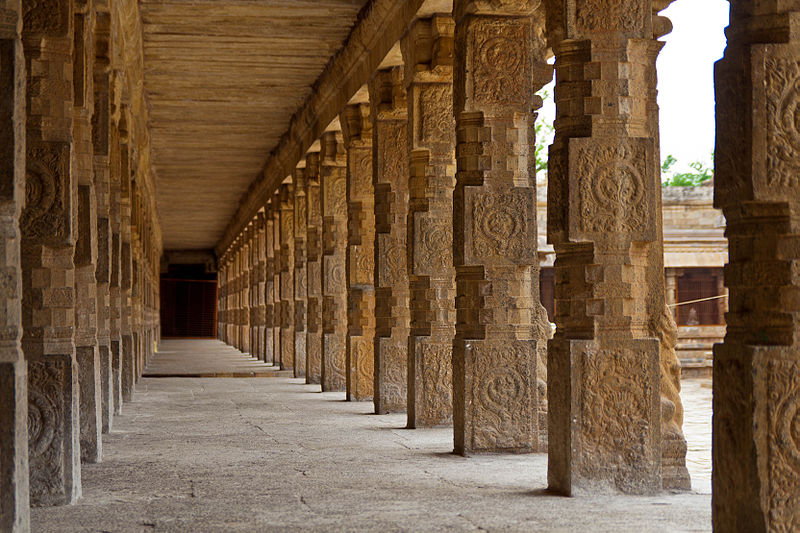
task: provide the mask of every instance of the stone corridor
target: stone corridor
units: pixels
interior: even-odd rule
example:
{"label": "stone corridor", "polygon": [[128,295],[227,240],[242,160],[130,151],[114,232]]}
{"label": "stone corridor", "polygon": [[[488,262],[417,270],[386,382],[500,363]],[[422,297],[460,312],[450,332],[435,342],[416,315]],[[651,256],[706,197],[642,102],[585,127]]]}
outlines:
{"label": "stone corridor", "polygon": [[[320,393],[320,385],[306,385],[302,379],[280,378],[201,379],[143,377],[133,399],[106,438],[104,463],[84,466],[84,495],[75,506],[31,509],[32,530],[44,532],[122,532],[381,531],[563,531],[672,532],[710,530],[710,494],[663,494],[655,497],[613,496],[562,498],[546,494],[547,454],[489,455],[466,459],[452,453],[452,428],[405,430],[405,415],[374,416],[369,403],[343,401],[342,393]],[[197,352],[226,354],[227,348],[218,341],[165,341],[160,349],[189,373],[204,366],[197,364]]]}
{"label": "stone corridor", "polygon": [[[713,353],[713,497],[691,494],[675,321],[665,278],[657,58],[673,25],[662,13],[673,0],[0,0],[0,532],[28,533],[31,521],[41,530],[92,528],[110,519],[116,529],[303,528],[521,529],[714,530],[720,533],[800,531],[800,0],[731,0],[725,56],[715,64],[716,131],[714,205],[723,215],[729,259],[714,289],[728,290],[725,337]],[[553,79],[556,116],[546,167],[546,220],[537,218],[538,91]],[[552,256],[552,317],[541,303],[541,261]],[[171,335],[213,338],[225,343],[166,343],[155,361],[156,344]],[[546,226],[547,251],[540,247],[538,225]]]}

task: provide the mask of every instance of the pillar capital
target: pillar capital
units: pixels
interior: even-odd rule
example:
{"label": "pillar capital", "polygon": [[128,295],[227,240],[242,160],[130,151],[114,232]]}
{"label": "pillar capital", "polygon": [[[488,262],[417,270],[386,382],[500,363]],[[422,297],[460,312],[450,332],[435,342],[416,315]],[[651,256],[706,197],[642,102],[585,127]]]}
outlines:
{"label": "pillar capital", "polygon": [[407,115],[407,99],[404,84],[404,66],[399,66],[391,68],[379,70],[368,85],[373,121],[395,119],[404,119]]}
{"label": "pillar capital", "polygon": [[342,126],[343,141],[346,149],[356,146],[372,145],[372,119],[370,111],[370,103],[362,103],[352,104],[345,106],[340,116],[340,122]]}
{"label": "pillar capital", "polygon": [[401,50],[405,67],[405,80],[406,86],[412,83],[436,82],[443,83],[450,81],[452,74],[455,24],[450,14],[438,14],[429,18],[417,19],[401,40]]}
{"label": "pillar capital", "polygon": [[336,167],[346,167],[346,151],[344,143],[343,136],[341,131],[329,131],[322,134],[320,139],[321,149],[319,153],[320,157],[319,163],[321,166]]}

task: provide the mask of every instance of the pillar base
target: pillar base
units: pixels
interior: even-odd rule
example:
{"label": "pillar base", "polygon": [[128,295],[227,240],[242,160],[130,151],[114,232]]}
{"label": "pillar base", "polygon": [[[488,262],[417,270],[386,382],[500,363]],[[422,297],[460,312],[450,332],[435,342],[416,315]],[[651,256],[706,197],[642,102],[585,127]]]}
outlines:
{"label": "pillar base", "polygon": [[81,346],[76,348],[76,358],[79,374],[80,392],[79,396],[80,406],[80,443],[81,461],[85,463],[99,463],[102,458],[102,424],[101,405],[102,401],[100,381],[100,361],[99,352],[96,346]]}
{"label": "pillar base", "polygon": [[549,424],[548,484],[551,491],[568,496],[583,492],[602,493],[654,494],[662,490],[659,380],[660,376],[658,340],[643,338],[604,341],[555,339],[549,342],[548,372]]}
{"label": "pillar base", "polygon": [[29,531],[30,525],[29,513],[28,456],[27,381],[26,363],[22,361],[0,363],[0,436],[0,511],[0,530],[20,533]]}
{"label": "pillar base", "polygon": [[75,503],[81,494],[79,416],[78,393],[79,389],[77,369],[70,355],[52,356],[29,362],[28,371],[28,413],[30,480],[30,498],[32,506],[51,506]]}
{"label": "pillar base", "polygon": [[540,451],[539,442],[537,368],[537,342],[533,340],[458,340],[454,343],[454,429],[455,453],[466,455],[473,453],[528,453]]}

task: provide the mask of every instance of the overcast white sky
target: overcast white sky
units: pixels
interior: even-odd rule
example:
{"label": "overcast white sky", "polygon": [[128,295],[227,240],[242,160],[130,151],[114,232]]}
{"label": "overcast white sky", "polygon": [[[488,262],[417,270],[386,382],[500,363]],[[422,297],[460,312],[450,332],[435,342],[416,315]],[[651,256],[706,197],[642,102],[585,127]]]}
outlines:
{"label": "overcast white sky", "polygon": [[[723,54],[725,43],[724,28],[728,25],[729,5],[728,0],[677,0],[662,14],[671,19],[674,28],[672,32],[662,38],[666,43],[658,59],[659,95],[661,139],[661,157],[671,154],[679,160],[672,170],[679,171],[688,170],[688,164],[696,159],[710,164],[713,147],[715,126],[713,65]],[[555,116],[554,104],[551,99],[541,111],[542,119],[552,122]],[[552,97],[553,87],[549,86],[545,88]]]}

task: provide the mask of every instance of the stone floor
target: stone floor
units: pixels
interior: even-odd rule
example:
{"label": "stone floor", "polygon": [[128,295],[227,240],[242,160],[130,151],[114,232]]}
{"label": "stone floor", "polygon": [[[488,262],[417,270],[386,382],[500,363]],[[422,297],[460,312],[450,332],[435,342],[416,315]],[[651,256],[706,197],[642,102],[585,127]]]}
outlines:
{"label": "stone floor", "polygon": [[[405,430],[405,415],[372,416],[372,404],[344,402],[342,393],[319,393],[319,387],[306,385],[299,379],[278,377],[273,379],[232,378],[142,378],[134,400],[116,420],[113,432],[105,438],[105,462],[83,468],[84,497],[74,506],[32,510],[33,531],[51,532],[230,531],[625,531],[710,531],[710,494],[687,493],[642,497],[611,496],[562,498],[546,494],[546,455],[453,456],[451,429]],[[216,341],[183,341],[182,345],[165,341],[162,352],[181,352],[188,370],[199,351],[228,350]]]}
{"label": "stone floor", "polygon": [[211,340],[176,339],[163,341],[157,356],[145,367],[144,377],[274,377],[279,376],[288,377],[292,376],[292,371],[280,371],[278,367],[265,363],[221,342]]}

